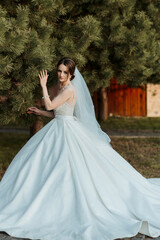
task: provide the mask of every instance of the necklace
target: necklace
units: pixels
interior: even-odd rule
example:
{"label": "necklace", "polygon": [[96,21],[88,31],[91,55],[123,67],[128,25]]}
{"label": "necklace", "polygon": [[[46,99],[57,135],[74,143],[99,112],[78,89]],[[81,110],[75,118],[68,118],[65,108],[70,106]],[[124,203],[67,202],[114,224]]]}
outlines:
{"label": "necklace", "polygon": [[71,86],[73,85],[70,84],[68,85],[67,85],[61,88],[58,89],[60,90],[64,90],[66,87]]}

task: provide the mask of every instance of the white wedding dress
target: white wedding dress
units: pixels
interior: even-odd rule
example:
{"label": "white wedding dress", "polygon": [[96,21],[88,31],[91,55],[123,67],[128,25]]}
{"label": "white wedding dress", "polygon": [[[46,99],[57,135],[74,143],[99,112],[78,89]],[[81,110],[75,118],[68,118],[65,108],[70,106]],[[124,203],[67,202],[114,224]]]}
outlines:
{"label": "white wedding dress", "polygon": [[10,235],[16,237],[46,240],[109,240],[134,236],[139,232],[157,238],[160,234],[160,178],[153,178],[147,179],[138,172],[108,144],[104,146],[99,144],[100,139],[94,137],[90,131],[73,115],[74,105],[66,102],[54,110],[55,117],[30,139],[23,147],[14,158],[9,166],[0,183],[0,231],[4,231]]}

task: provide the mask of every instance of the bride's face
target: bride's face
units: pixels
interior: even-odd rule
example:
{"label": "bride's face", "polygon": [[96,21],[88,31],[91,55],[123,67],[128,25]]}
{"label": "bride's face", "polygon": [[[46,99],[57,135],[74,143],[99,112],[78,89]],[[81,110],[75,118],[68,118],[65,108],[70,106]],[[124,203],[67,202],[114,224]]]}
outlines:
{"label": "bride's face", "polygon": [[65,82],[70,79],[71,75],[68,69],[68,67],[63,64],[60,64],[58,67],[57,72],[58,78],[60,82]]}

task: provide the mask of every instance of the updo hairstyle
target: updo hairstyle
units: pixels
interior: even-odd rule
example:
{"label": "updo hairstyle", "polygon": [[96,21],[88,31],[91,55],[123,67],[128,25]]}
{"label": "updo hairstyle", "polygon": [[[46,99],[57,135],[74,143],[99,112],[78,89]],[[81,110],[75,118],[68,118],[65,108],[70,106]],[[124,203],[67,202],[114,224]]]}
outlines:
{"label": "updo hairstyle", "polygon": [[72,59],[68,57],[65,57],[63,58],[59,61],[57,65],[57,70],[58,68],[58,66],[62,64],[63,64],[68,67],[69,72],[71,75],[71,79],[69,80],[73,80],[75,76],[74,74],[75,70],[75,63]]}

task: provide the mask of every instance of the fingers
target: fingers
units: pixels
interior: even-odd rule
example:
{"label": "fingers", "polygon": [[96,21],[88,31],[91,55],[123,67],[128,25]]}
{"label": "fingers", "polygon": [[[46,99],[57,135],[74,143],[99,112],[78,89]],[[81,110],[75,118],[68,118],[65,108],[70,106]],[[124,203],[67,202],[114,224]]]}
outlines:
{"label": "fingers", "polygon": [[36,107],[30,107],[28,108],[27,109],[27,113],[29,114],[33,113],[31,114],[41,115],[39,109]]}
{"label": "fingers", "polygon": [[44,76],[44,70],[42,70],[41,74],[41,78],[45,77]]}
{"label": "fingers", "polygon": [[43,75],[44,77],[47,76],[47,70],[44,71],[43,69]]}
{"label": "fingers", "polygon": [[28,114],[32,113],[36,113],[37,108],[35,107],[30,107],[28,108],[27,109],[27,113],[30,113]]}
{"label": "fingers", "polygon": [[28,108],[27,111],[27,113],[31,114],[32,113],[33,113],[32,109],[31,111],[30,108]]}
{"label": "fingers", "polygon": [[29,108],[29,110],[34,109],[36,109],[36,107],[29,107],[28,109],[27,107],[27,111]]}
{"label": "fingers", "polygon": [[39,77],[40,79],[43,78],[43,72],[40,71]]}
{"label": "fingers", "polygon": [[43,69],[42,72],[41,70],[39,76],[38,74],[39,78],[47,77],[48,75],[47,74],[47,70],[44,71]]}
{"label": "fingers", "polygon": [[27,113],[32,114],[30,113],[36,114],[36,111],[28,110]]}

